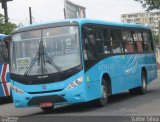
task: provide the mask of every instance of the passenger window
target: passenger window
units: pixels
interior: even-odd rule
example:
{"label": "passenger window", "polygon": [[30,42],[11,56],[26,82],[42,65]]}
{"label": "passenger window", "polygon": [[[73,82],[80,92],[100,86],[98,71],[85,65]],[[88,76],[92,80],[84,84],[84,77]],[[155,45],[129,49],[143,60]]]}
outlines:
{"label": "passenger window", "polygon": [[8,63],[8,50],[7,46],[4,41],[0,41],[0,62],[1,64]]}
{"label": "passenger window", "polygon": [[134,46],[133,36],[132,35],[130,31],[122,31],[123,42],[124,50],[125,52],[130,53],[131,53],[135,51]]}
{"label": "passenger window", "polygon": [[144,51],[148,52],[149,51],[153,51],[154,49],[152,38],[152,37],[150,32],[143,32],[144,46],[143,44]]}
{"label": "passenger window", "polygon": [[83,45],[84,49],[84,53],[85,67],[87,68],[93,65],[96,61],[96,52],[94,36],[93,30],[93,26],[85,26],[83,29],[84,43],[84,47]]}
{"label": "passenger window", "polygon": [[95,39],[96,51],[97,55],[102,55],[110,53],[109,39],[107,37],[108,33],[107,29],[103,28],[95,28],[94,31],[95,35]]}
{"label": "passenger window", "polygon": [[143,44],[142,33],[140,32],[133,32],[133,37],[135,42],[135,46],[138,52],[143,52]]}
{"label": "passenger window", "polygon": [[110,32],[110,37],[112,52],[115,53],[121,53],[122,51],[122,38],[121,31],[119,30],[111,29]]}

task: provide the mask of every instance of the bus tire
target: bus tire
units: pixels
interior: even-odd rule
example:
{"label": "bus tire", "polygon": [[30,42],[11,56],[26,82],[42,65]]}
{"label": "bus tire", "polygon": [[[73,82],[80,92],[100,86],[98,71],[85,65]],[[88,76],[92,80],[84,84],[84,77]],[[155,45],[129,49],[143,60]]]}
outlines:
{"label": "bus tire", "polygon": [[43,107],[40,108],[45,112],[52,112],[54,110],[54,106],[50,107],[45,107],[41,108]]}
{"label": "bus tire", "polygon": [[95,105],[98,107],[102,107],[107,105],[108,101],[108,95],[107,88],[107,84],[105,80],[103,78],[102,82],[101,87],[102,92],[101,90],[102,94],[102,97],[99,99],[95,101]]}
{"label": "bus tire", "polygon": [[143,71],[142,70],[141,77],[141,86],[133,89],[130,89],[129,92],[134,95],[135,94],[140,94],[141,95],[146,93],[147,89],[147,77],[145,72]]}
{"label": "bus tire", "polygon": [[14,102],[13,101],[12,91],[10,89],[10,94],[9,99],[10,97],[10,102]]}
{"label": "bus tire", "polygon": [[0,106],[2,103],[2,98],[0,96]]}

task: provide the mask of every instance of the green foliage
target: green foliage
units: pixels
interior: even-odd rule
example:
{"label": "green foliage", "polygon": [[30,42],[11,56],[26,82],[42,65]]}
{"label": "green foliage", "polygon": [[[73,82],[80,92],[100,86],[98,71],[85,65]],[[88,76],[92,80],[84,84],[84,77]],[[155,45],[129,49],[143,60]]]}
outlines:
{"label": "green foliage", "polygon": [[6,23],[5,22],[4,16],[1,14],[0,15],[0,33],[6,34],[7,35],[11,34],[11,33],[16,27],[16,25],[10,22]]}
{"label": "green foliage", "polygon": [[150,10],[159,9],[160,11],[160,0],[134,0],[141,3],[143,7],[147,9],[149,11]]}
{"label": "green foliage", "polygon": [[159,35],[153,35],[153,40],[155,44],[160,44],[159,39]]}

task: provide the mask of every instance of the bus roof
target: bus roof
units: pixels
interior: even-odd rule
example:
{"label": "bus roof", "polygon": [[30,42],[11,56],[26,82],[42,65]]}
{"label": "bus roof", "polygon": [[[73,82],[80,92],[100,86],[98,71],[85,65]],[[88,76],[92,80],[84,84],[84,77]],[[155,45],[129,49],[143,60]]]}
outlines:
{"label": "bus roof", "polygon": [[43,26],[48,25],[60,23],[72,23],[76,22],[80,24],[81,25],[86,24],[90,24],[88,23],[93,24],[100,24],[114,26],[127,27],[134,28],[149,29],[151,28],[148,26],[143,25],[139,24],[121,23],[123,22],[114,22],[101,20],[91,19],[83,18],[80,18],[76,19],[69,19],[58,21],[52,21],[39,23],[37,24],[29,25],[21,27],[20,27],[15,30],[16,32],[19,31],[23,30],[24,32],[25,28],[31,28],[29,29],[34,28],[39,28],[37,27],[41,26],[45,27]]}
{"label": "bus roof", "polygon": [[149,27],[144,25],[138,24],[125,23],[121,22],[114,22],[101,20],[89,19],[78,19],[78,22],[81,24],[93,23],[94,25],[94,23],[97,24],[101,24],[113,26],[129,27],[133,28],[137,28],[150,29]]}
{"label": "bus roof", "polygon": [[4,37],[8,36],[4,34],[0,34],[0,40],[1,42],[4,38]]}

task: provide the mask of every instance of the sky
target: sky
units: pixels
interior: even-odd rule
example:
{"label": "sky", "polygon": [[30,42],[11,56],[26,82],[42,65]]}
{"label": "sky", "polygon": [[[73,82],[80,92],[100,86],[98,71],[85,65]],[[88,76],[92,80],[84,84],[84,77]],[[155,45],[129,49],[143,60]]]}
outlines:
{"label": "sky", "polygon": [[[32,9],[32,15],[34,19],[34,22],[42,22],[56,20],[60,20],[64,19],[64,15],[63,11],[64,5],[64,0],[13,0],[12,2],[8,2],[8,14],[11,22],[13,22],[17,24],[26,24],[28,23],[29,25],[29,7],[33,8]],[[120,22],[121,21],[120,18],[121,14],[135,13],[139,12],[143,12],[146,10],[144,9],[143,9],[140,3],[136,2],[133,0],[69,0],[72,2],[80,5],[86,7],[86,17],[88,18],[105,20],[112,21]],[[4,14],[3,13],[3,10],[0,5],[0,13]]]}

